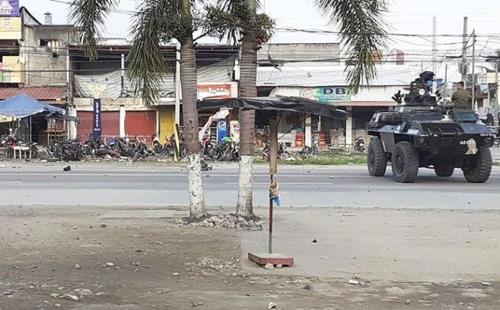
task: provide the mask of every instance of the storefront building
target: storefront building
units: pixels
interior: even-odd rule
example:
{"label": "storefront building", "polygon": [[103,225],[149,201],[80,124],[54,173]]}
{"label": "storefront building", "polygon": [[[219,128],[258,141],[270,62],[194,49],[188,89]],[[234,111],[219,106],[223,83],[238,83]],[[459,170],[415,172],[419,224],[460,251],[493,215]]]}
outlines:
{"label": "storefront building", "polygon": [[[126,75],[126,58],[130,47],[123,39],[122,42],[104,42],[98,47],[99,57],[97,61],[93,62],[86,58],[79,46],[72,47],[71,64],[75,73],[74,80],[74,102],[77,115],[80,120],[77,126],[75,138],[82,140],[90,140],[93,130],[94,106],[94,99],[99,97],[101,105],[101,137],[105,142],[114,137],[137,138],[150,144],[156,134],[162,143],[166,142],[173,134],[176,126],[176,114],[182,115],[182,98],[176,96],[176,90],[181,88],[176,82],[175,76],[175,65],[176,45],[170,45],[163,48],[164,56],[167,62],[172,68],[172,72],[165,75],[160,86],[159,99],[155,102],[147,103],[142,100],[140,91]],[[234,80],[234,65],[237,54],[237,48],[230,46],[197,45],[198,61],[198,99],[209,97],[224,97],[237,96],[237,84]],[[179,110],[176,112],[176,100],[179,100]]]}
{"label": "storefront building", "polygon": [[[0,101],[22,94],[27,95],[35,99],[64,109],[68,109],[69,97],[69,78],[67,48],[75,38],[75,28],[71,25],[52,25],[52,16],[49,12],[45,14],[43,23],[38,20],[24,7],[19,7],[18,0],[1,0],[0,18]],[[51,137],[67,138],[67,130],[69,122],[62,120],[48,120],[43,117],[33,117],[31,120],[30,133],[23,136],[29,136],[31,140],[40,144],[46,144]]]}

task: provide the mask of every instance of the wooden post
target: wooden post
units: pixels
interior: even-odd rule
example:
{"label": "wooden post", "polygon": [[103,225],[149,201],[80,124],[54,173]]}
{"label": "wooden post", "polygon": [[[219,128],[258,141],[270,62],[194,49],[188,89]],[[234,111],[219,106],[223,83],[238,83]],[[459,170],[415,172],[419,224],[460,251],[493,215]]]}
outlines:
{"label": "wooden post", "polygon": [[270,180],[269,203],[269,232],[268,253],[271,254],[273,253],[272,245],[273,225],[273,199],[272,190],[276,185],[275,181],[274,176],[277,172],[278,150],[278,121],[276,112],[272,112],[270,123],[270,129],[269,158],[270,167],[269,165]]}
{"label": "wooden post", "polygon": [[294,261],[293,257],[289,257],[279,254],[273,253],[273,199],[278,193],[278,184],[275,176],[277,173],[278,149],[278,131],[279,119],[276,112],[274,110],[271,114],[269,125],[270,129],[269,140],[269,172],[270,176],[269,199],[269,229],[268,250],[268,254],[258,253],[248,253],[248,259],[262,266],[269,264],[287,266],[293,266]]}
{"label": "wooden post", "polygon": [[277,173],[278,148],[278,121],[277,117],[276,112],[273,112],[270,121],[270,149],[269,147],[270,159],[269,161],[270,165],[270,174],[273,175]]}

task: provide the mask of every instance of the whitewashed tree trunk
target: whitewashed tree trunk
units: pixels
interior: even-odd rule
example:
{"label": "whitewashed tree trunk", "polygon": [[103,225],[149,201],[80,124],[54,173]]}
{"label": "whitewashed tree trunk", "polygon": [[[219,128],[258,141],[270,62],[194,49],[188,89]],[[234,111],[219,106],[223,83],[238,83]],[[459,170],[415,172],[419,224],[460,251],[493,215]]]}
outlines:
{"label": "whitewashed tree trunk", "polygon": [[253,156],[241,156],[239,164],[239,188],[238,201],[236,213],[239,215],[243,215],[244,217],[249,218],[254,216],[253,212],[253,179],[252,175],[253,161]]}
{"label": "whitewashed tree trunk", "polygon": [[[180,38],[181,46],[181,64],[180,66],[182,95],[184,136],[186,144],[188,157],[188,170],[190,210],[190,221],[198,221],[207,215],[204,203],[204,196],[201,171],[200,150],[200,145],[198,137],[198,131],[197,90],[196,56],[191,27],[185,30],[185,37]],[[191,4],[191,0],[182,0],[182,20],[184,25],[192,25]]]}
{"label": "whitewashed tree trunk", "polygon": [[[252,196],[253,192],[253,182],[252,175],[255,138],[255,110],[240,110],[240,154],[241,156],[239,170],[239,191],[237,208],[236,212],[241,215],[244,209],[244,216],[249,219],[254,217]],[[257,50],[258,46],[257,42],[255,29],[256,21],[255,22],[257,0],[247,0],[247,4],[250,12],[250,17],[248,22],[250,26],[243,34],[241,46],[240,79],[240,97],[257,97],[257,92],[256,84],[257,76]]]}
{"label": "whitewashed tree trunk", "polygon": [[201,219],[207,215],[204,202],[204,195],[202,183],[201,164],[201,159],[200,154],[192,154],[188,156],[188,168],[189,190],[190,212],[190,219],[197,220]]}

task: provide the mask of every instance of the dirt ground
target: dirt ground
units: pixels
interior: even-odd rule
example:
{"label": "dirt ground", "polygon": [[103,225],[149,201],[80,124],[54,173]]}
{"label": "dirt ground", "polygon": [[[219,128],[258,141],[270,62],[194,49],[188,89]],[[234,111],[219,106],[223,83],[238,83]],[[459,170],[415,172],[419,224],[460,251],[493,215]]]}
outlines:
{"label": "dirt ground", "polygon": [[269,309],[274,306],[278,309],[498,309],[500,304],[499,283],[467,283],[460,281],[449,283],[409,283],[360,280],[362,285],[351,285],[344,279],[277,275],[270,271],[266,274],[256,273],[241,267],[239,231],[211,228],[199,228],[177,227],[175,218],[129,219],[102,219],[103,209],[76,207],[70,209],[25,207],[13,207],[3,209],[0,218],[0,309],[101,309],[105,310],[124,309]]}

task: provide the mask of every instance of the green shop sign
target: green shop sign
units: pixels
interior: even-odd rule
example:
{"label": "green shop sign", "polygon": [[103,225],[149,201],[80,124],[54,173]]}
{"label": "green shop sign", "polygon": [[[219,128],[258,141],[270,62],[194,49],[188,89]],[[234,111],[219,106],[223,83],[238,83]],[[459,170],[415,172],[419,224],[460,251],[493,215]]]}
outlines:
{"label": "green shop sign", "polygon": [[301,93],[301,97],[302,97],[319,101],[323,103],[334,103],[347,102],[351,100],[351,95],[350,95],[347,87],[319,87],[315,88],[307,88],[303,89]]}

